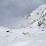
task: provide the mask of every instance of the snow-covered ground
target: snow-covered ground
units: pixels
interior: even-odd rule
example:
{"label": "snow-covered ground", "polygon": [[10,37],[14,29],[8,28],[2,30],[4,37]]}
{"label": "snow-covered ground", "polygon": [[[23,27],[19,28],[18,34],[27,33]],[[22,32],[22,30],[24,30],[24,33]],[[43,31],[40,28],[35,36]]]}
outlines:
{"label": "snow-covered ground", "polygon": [[[25,28],[17,29],[13,29],[3,30],[5,29],[1,30],[0,31],[0,45],[3,46],[46,46],[46,28],[41,28],[43,29],[39,28],[33,28],[27,27]],[[10,32],[7,32],[8,31]]]}
{"label": "snow-covered ground", "polygon": [[41,6],[27,16],[19,22],[19,24],[14,28],[8,29],[10,28],[2,27],[0,25],[0,45],[3,46],[46,46],[46,5],[43,5]]}

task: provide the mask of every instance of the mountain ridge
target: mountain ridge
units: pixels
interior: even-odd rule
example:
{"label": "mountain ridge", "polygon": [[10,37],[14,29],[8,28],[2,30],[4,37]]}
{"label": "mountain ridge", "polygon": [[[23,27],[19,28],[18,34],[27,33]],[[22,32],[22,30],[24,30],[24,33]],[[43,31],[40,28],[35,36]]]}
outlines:
{"label": "mountain ridge", "polygon": [[[23,20],[20,21],[22,24],[18,24],[18,26],[17,27],[21,26],[22,27],[23,25],[26,27],[26,26],[30,26],[36,22],[37,23],[37,26],[46,25],[46,5],[42,5],[38,7],[36,10],[33,11],[25,17],[25,16]],[[25,23],[25,25],[24,24]],[[39,25],[39,24],[41,24]],[[27,25],[25,26],[25,25]],[[22,21],[22,22],[21,21]]]}

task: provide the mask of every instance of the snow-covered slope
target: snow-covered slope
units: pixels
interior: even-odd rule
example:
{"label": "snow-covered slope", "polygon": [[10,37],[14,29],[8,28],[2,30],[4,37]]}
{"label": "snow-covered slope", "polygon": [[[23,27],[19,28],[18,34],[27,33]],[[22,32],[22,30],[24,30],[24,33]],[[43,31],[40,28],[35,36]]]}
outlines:
{"label": "snow-covered slope", "polygon": [[0,46],[3,46],[7,43],[8,39],[6,37],[7,35],[6,31],[10,31],[10,29],[5,27],[1,27],[0,25]]}
{"label": "snow-covered slope", "polygon": [[33,28],[35,26],[39,26],[39,28],[42,24],[44,28],[46,25],[46,5],[41,5],[43,6],[39,6],[36,10],[33,11],[29,14],[22,20],[21,19],[20,24],[18,24],[17,28],[20,27],[32,27],[33,24]]}
{"label": "snow-covered slope", "polygon": [[[18,29],[13,29],[3,30],[5,29],[1,30],[0,31],[0,45],[3,46],[38,46],[36,45],[42,46],[46,46],[46,28],[41,28],[43,29],[39,28],[41,29],[37,28],[33,28],[28,27],[24,28]],[[9,32],[8,33],[8,31],[9,31]]]}
{"label": "snow-covered slope", "polygon": [[0,45],[3,46],[46,46],[46,5],[43,5],[41,6],[32,12],[19,22],[16,28],[12,29],[5,28],[5,29],[1,27],[0,30]]}
{"label": "snow-covered slope", "polygon": [[[16,29],[10,32],[14,32],[12,34],[9,38],[12,37],[14,36],[11,36],[14,35],[15,38],[14,39],[12,38],[14,40],[12,42],[7,45],[8,46],[46,46],[46,28],[43,29],[39,28],[41,29],[36,28],[32,28],[26,27],[28,28]],[[11,39],[10,38],[10,40],[11,40]]]}
{"label": "snow-covered slope", "polygon": [[[32,24],[30,25],[37,23],[36,26],[38,26],[44,25],[45,27],[46,23],[46,5],[43,5],[39,7],[27,16],[27,17],[25,18],[29,20],[29,24]],[[39,25],[39,24],[40,24],[41,25]]]}

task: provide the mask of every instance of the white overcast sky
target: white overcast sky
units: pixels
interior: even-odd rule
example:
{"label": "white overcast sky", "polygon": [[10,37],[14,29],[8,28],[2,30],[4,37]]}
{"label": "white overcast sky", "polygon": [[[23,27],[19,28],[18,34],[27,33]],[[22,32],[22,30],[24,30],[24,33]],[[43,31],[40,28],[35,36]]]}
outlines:
{"label": "white overcast sky", "polygon": [[31,12],[31,11],[35,10],[38,6],[45,4],[46,4],[46,0],[0,0],[0,26],[13,27],[16,25],[17,25],[18,20],[20,19]]}

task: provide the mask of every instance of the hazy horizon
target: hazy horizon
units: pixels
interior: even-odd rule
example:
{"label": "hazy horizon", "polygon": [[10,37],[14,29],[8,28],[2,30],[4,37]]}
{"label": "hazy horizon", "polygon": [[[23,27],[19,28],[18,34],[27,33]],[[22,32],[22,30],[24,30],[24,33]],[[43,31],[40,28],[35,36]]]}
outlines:
{"label": "hazy horizon", "polygon": [[45,4],[46,4],[46,0],[0,0],[0,26],[11,27],[15,27],[17,24],[20,19],[21,21],[21,17],[22,18],[26,15],[30,13],[30,12],[34,10],[39,6]]}

